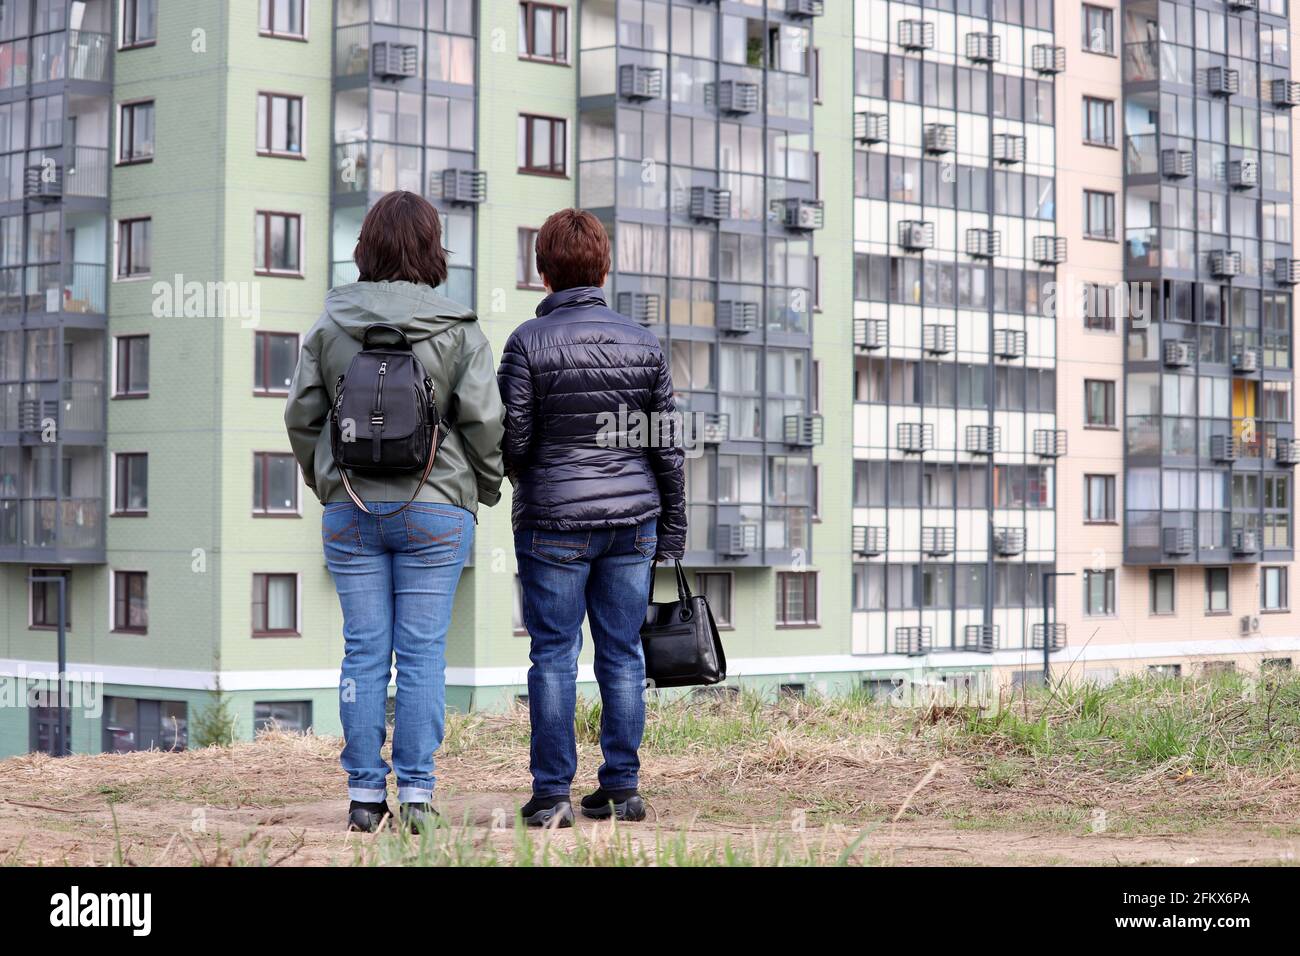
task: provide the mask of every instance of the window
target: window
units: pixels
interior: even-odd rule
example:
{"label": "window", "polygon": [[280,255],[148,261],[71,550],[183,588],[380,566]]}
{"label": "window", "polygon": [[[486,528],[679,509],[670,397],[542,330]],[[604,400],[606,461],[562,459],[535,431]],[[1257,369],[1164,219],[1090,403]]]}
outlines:
{"label": "window", "polygon": [[719,627],[731,627],[733,622],[732,611],[732,598],[733,578],[731,572],[704,572],[696,574],[696,590],[705,597],[713,614],[715,621]]}
{"label": "window", "polygon": [[1084,294],[1082,302],[1084,315],[1084,328],[1089,330],[1111,332],[1115,331],[1116,303],[1116,290],[1115,286],[1088,282],[1083,285]]}
{"label": "window", "polygon": [[517,286],[522,289],[544,289],[543,280],[536,266],[536,241],[539,230],[528,228],[519,228],[518,233]]}
{"label": "window", "polygon": [[1230,608],[1229,599],[1229,589],[1230,573],[1228,568],[1223,567],[1207,568],[1205,574],[1205,587],[1206,591],[1205,606],[1206,612],[1211,614],[1228,612]]}
{"label": "window", "polygon": [[142,633],[147,632],[147,576],[145,572],[115,571],[113,577],[113,628],[115,632]]}
{"label": "window", "polygon": [[1115,236],[1115,194],[1089,190],[1084,190],[1084,234],[1087,239],[1113,240]]}
{"label": "window", "polygon": [[1261,577],[1261,608],[1266,611],[1284,610],[1289,608],[1288,593],[1288,567],[1263,567]]}
{"label": "window", "polygon": [[1158,678],[1177,678],[1181,677],[1181,664],[1164,664],[1162,665],[1147,665],[1147,672],[1150,676]]}
{"label": "window", "polygon": [[302,733],[309,731],[312,726],[312,703],[308,701],[276,701],[272,702],[254,702],[254,728],[255,734],[264,730],[275,730]]}
{"label": "window", "polygon": [[1085,427],[1115,427],[1115,382],[1106,380],[1085,380]]}
{"label": "window", "polygon": [[147,398],[149,391],[149,337],[145,335],[117,336],[115,354],[116,358],[115,397]]}
{"label": "window", "polygon": [[119,220],[117,230],[117,247],[116,278],[121,279],[140,278],[149,276],[151,267],[151,217]]}
{"label": "window", "polygon": [[[35,628],[57,628],[59,623],[59,588],[56,582],[33,581],[30,586],[30,627]],[[63,578],[65,582],[65,629],[70,629],[72,625],[71,571],[65,569],[32,568],[30,577],[39,578]]]}
{"label": "window", "polygon": [[817,620],[817,572],[777,572],[777,624],[784,626],[798,626],[815,624]]}
{"label": "window", "polygon": [[532,174],[562,176],[566,175],[567,123],[563,119],[521,114],[518,121],[518,160],[519,172]]}
{"label": "window", "polygon": [[119,49],[127,49],[152,45],[156,42],[157,24],[157,0],[121,0],[120,15],[120,32]]}
{"label": "window", "polygon": [[146,453],[116,453],[114,457],[114,515],[143,515],[147,513],[148,457]]}
{"label": "window", "polygon": [[[29,751],[49,754],[57,756],[61,754],[58,737],[59,710],[56,691],[41,689],[33,689],[30,693],[28,708],[29,716]],[[63,742],[66,750],[71,737],[71,708],[64,708]]]}
{"label": "window", "polygon": [[255,248],[255,271],[259,274],[301,276],[301,218],[298,214],[260,211],[256,215]]}
{"label": "window", "polygon": [[1149,576],[1150,602],[1150,614],[1155,615],[1171,615],[1175,613],[1175,571],[1171,569],[1151,569]]}
{"label": "window", "polygon": [[1113,25],[1113,9],[1084,4],[1082,15],[1082,47],[1085,52],[1114,55]]}
{"label": "window", "polygon": [[1084,597],[1084,615],[1089,616],[1106,616],[1115,614],[1115,572],[1112,568],[1105,570],[1084,570],[1083,575]]}
{"label": "window", "polygon": [[118,164],[150,162],[154,156],[155,134],[155,104],[153,100],[120,104],[119,112]]}
{"label": "window", "polygon": [[541,3],[525,2],[520,4],[519,39],[520,58],[560,64],[567,63],[567,8]]}
{"label": "window", "polygon": [[256,150],[260,155],[303,158],[303,97],[297,96],[263,92],[258,94],[257,117],[257,137]]}
{"label": "window", "polygon": [[119,753],[154,749],[168,751],[186,750],[188,739],[187,706],[185,702],[112,697],[106,697],[103,724],[103,751],[111,753]]}
{"label": "window", "polygon": [[1111,523],[1115,521],[1115,494],[1116,480],[1114,475],[1084,475],[1085,508],[1084,521],[1091,523]]}
{"label": "window", "polygon": [[1086,96],[1083,99],[1083,139],[1088,145],[1114,146],[1114,101]]}
{"label": "window", "polygon": [[255,394],[265,396],[287,395],[295,371],[299,350],[299,336],[295,333],[255,332]]}
{"label": "window", "polygon": [[281,636],[298,634],[297,574],[260,573],[253,576],[252,627],[254,636]]}
{"label": "window", "polygon": [[256,452],[254,456],[254,489],[253,514],[258,515],[297,515],[299,506],[298,493],[298,472],[296,460],[292,454],[282,453]]}
{"label": "window", "polygon": [[298,39],[305,39],[306,33],[304,0],[261,0],[259,27],[259,33],[264,36]]}

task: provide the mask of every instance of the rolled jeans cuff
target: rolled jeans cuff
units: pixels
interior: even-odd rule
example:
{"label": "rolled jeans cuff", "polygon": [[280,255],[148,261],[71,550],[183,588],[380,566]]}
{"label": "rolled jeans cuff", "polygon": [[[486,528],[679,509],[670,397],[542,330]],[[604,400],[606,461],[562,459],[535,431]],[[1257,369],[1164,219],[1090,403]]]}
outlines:
{"label": "rolled jeans cuff", "polygon": [[414,803],[430,803],[432,799],[433,789],[429,787],[414,785],[398,785],[398,801],[403,804]]}
{"label": "rolled jeans cuff", "polygon": [[348,786],[348,795],[350,800],[368,803],[379,803],[385,801],[387,793],[385,788],[371,788]]}

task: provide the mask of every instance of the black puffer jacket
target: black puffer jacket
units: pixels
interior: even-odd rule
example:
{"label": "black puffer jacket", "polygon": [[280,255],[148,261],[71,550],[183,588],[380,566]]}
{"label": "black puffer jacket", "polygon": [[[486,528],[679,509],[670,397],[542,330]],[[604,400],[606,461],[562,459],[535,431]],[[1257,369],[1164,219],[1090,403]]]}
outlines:
{"label": "black puffer jacket", "polygon": [[[538,306],[537,317],[520,325],[506,342],[498,375],[506,413],[503,449],[506,471],[514,486],[512,516],[515,529],[574,530],[631,526],[658,516],[657,558],[678,558],[684,554],[686,530],[683,450],[678,429],[669,443],[661,440],[664,432],[649,427],[648,415],[675,413],[670,370],[656,335],[608,308],[600,288],[577,287],[550,294]],[[631,435],[640,413],[653,440],[619,441],[624,428]]]}

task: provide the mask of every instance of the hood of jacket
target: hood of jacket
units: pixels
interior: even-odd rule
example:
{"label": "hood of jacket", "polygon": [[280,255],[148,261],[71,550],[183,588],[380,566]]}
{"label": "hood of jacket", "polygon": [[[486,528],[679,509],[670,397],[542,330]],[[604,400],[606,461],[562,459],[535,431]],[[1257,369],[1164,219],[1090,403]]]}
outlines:
{"label": "hood of jacket", "polygon": [[367,327],[377,323],[392,325],[402,329],[411,342],[426,340],[463,321],[476,321],[476,314],[471,310],[437,293],[430,286],[402,281],[387,282],[357,282],[336,287],[327,294],[324,305],[325,314],[352,338],[360,341]]}

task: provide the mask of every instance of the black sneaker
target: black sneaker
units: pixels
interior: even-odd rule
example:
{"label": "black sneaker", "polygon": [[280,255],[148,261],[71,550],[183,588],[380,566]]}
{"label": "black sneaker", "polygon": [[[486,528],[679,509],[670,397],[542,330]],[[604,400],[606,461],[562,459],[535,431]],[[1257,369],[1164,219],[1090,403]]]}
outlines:
{"label": "black sneaker", "polygon": [[558,827],[572,827],[574,819],[573,810],[569,794],[544,797],[533,797],[520,811],[524,824],[530,827],[543,827],[555,820]]}
{"label": "black sneaker", "polygon": [[354,800],[350,802],[348,824],[348,831],[373,832],[381,827],[384,821],[391,813],[386,802],[369,803]]}
{"label": "black sneaker", "polygon": [[642,821],[646,815],[645,803],[636,790],[606,790],[599,788],[595,792],[582,798],[581,803],[583,816],[593,819],[608,819],[611,815],[619,820],[632,821]]}
{"label": "black sneaker", "polygon": [[400,805],[399,813],[403,825],[409,827],[410,832],[417,834],[423,830],[432,829],[439,825],[441,818],[437,811],[433,809],[429,803],[404,803]]}

